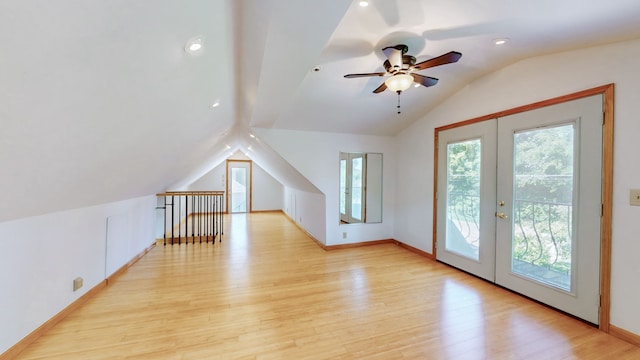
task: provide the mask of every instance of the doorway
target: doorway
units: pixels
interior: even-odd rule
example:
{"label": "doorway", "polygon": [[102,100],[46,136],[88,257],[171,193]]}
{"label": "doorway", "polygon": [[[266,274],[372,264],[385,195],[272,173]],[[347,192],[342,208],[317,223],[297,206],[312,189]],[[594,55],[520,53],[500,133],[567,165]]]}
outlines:
{"label": "doorway", "polygon": [[437,131],[437,157],[435,247],[436,259],[596,324],[602,320],[600,312],[602,228],[603,202],[603,95],[597,94],[568,101]]}
{"label": "doorway", "polygon": [[252,162],[249,160],[227,160],[227,176],[226,174],[227,183],[227,208],[229,213],[244,213],[251,212],[252,186]]}

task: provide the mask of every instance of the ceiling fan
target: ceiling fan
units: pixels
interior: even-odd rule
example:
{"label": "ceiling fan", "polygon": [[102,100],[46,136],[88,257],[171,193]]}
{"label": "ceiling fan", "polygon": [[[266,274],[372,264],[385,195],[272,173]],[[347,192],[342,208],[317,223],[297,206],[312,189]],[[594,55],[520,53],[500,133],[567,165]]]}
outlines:
{"label": "ceiling fan", "polygon": [[452,51],[439,56],[416,64],[416,57],[406,54],[408,50],[408,46],[403,44],[386,47],[382,49],[387,59],[383,64],[386,72],[347,74],[344,78],[352,78],[382,76],[388,76],[384,83],[374,90],[373,93],[380,93],[387,89],[397,93],[399,97],[401,92],[406,90],[414,83],[422,85],[426,87],[437,85],[438,79],[416,73],[416,71],[456,62],[461,58],[462,54],[456,51]]}

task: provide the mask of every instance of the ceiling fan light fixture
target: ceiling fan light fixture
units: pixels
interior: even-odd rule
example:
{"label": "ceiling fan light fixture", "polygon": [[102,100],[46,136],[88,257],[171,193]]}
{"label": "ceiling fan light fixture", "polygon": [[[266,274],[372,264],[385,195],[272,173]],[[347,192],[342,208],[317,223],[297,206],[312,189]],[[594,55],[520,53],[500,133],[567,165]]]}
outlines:
{"label": "ceiling fan light fixture", "polygon": [[369,2],[367,1],[359,1],[359,5],[362,7],[367,7],[369,4]]}
{"label": "ceiling fan light fixture", "polygon": [[406,74],[397,74],[388,78],[385,82],[386,87],[394,92],[401,92],[407,90],[411,86],[414,81],[413,76]]}

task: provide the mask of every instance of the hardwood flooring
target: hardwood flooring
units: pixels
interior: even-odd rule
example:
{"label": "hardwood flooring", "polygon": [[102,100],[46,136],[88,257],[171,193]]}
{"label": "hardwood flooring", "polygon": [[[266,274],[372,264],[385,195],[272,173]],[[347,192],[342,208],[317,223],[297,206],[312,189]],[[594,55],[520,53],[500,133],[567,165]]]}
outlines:
{"label": "hardwood flooring", "polygon": [[330,251],[324,251],[280,213],[228,215],[223,243],[156,247],[115,281],[22,352],[20,359],[640,359],[640,348],[608,335],[591,326],[474,277],[391,244]]}

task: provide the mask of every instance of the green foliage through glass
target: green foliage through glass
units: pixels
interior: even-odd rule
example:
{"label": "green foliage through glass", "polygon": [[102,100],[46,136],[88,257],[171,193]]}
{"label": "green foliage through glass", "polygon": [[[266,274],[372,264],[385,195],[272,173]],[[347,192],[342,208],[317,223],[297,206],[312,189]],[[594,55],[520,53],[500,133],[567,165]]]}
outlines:
{"label": "green foliage through glass", "polygon": [[572,242],[574,177],[574,123],[559,126],[523,131],[514,134],[514,183],[512,267],[513,271],[546,283],[570,290]]}

